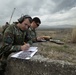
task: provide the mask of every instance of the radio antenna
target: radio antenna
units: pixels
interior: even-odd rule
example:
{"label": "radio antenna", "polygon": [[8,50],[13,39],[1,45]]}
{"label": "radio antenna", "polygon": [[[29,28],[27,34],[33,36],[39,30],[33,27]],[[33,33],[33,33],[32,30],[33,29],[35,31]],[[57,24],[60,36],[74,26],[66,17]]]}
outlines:
{"label": "radio antenna", "polygon": [[10,18],[9,23],[10,24],[14,13],[16,8],[14,8]]}

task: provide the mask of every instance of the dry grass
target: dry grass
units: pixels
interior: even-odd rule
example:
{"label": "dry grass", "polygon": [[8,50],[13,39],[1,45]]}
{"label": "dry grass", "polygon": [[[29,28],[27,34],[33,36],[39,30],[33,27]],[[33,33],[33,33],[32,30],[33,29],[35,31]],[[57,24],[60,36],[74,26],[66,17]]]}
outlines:
{"label": "dry grass", "polygon": [[76,29],[75,27],[72,31],[72,42],[75,43],[76,43]]}
{"label": "dry grass", "polygon": [[72,30],[71,29],[65,30],[67,29],[63,30],[58,30],[50,31],[52,30],[48,31],[49,30],[45,31],[36,31],[38,32],[38,36],[45,35],[49,35],[53,37],[54,39],[58,39],[64,42],[64,43],[65,44],[61,45],[54,43],[47,41],[49,42],[43,42],[39,43],[38,47],[39,45],[38,49],[39,47],[39,53],[45,57],[47,57],[51,59],[60,60],[68,61],[74,63],[76,63],[76,44],[75,43],[67,42],[70,40],[71,42],[71,34]]}

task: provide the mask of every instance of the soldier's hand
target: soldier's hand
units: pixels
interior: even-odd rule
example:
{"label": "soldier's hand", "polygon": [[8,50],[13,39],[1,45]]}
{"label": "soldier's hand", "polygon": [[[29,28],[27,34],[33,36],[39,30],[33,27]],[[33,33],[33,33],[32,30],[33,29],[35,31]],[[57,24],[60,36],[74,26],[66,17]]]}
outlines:
{"label": "soldier's hand", "polygon": [[21,46],[21,50],[24,51],[28,50],[30,46],[30,44],[25,44]]}
{"label": "soldier's hand", "polygon": [[37,37],[37,40],[43,40],[45,39],[41,36],[42,37]]}

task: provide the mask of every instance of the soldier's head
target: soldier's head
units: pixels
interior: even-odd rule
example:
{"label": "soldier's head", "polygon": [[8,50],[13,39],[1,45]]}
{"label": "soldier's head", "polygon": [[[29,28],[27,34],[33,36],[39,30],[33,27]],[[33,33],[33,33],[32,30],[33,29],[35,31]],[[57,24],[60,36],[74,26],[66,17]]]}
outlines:
{"label": "soldier's head", "polygon": [[32,20],[31,26],[34,28],[36,28],[41,24],[41,20],[37,17],[34,17]]}
{"label": "soldier's head", "polygon": [[24,30],[28,29],[31,24],[32,20],[31,16],[27,15],[25,15],[23,16],[18,19],[19,24],[18,22],[20,28],[23,30]]}

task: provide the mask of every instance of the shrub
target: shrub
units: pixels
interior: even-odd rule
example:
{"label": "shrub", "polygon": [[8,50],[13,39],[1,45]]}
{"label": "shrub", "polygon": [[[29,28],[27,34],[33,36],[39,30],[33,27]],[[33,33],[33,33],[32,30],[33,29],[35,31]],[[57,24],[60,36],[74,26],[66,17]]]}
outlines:
{"label": "shrub", "polygon": [[71,39],[73,43],[76,43],[76,26],[74,29],[73,27],[72,34],[72,39]]}

